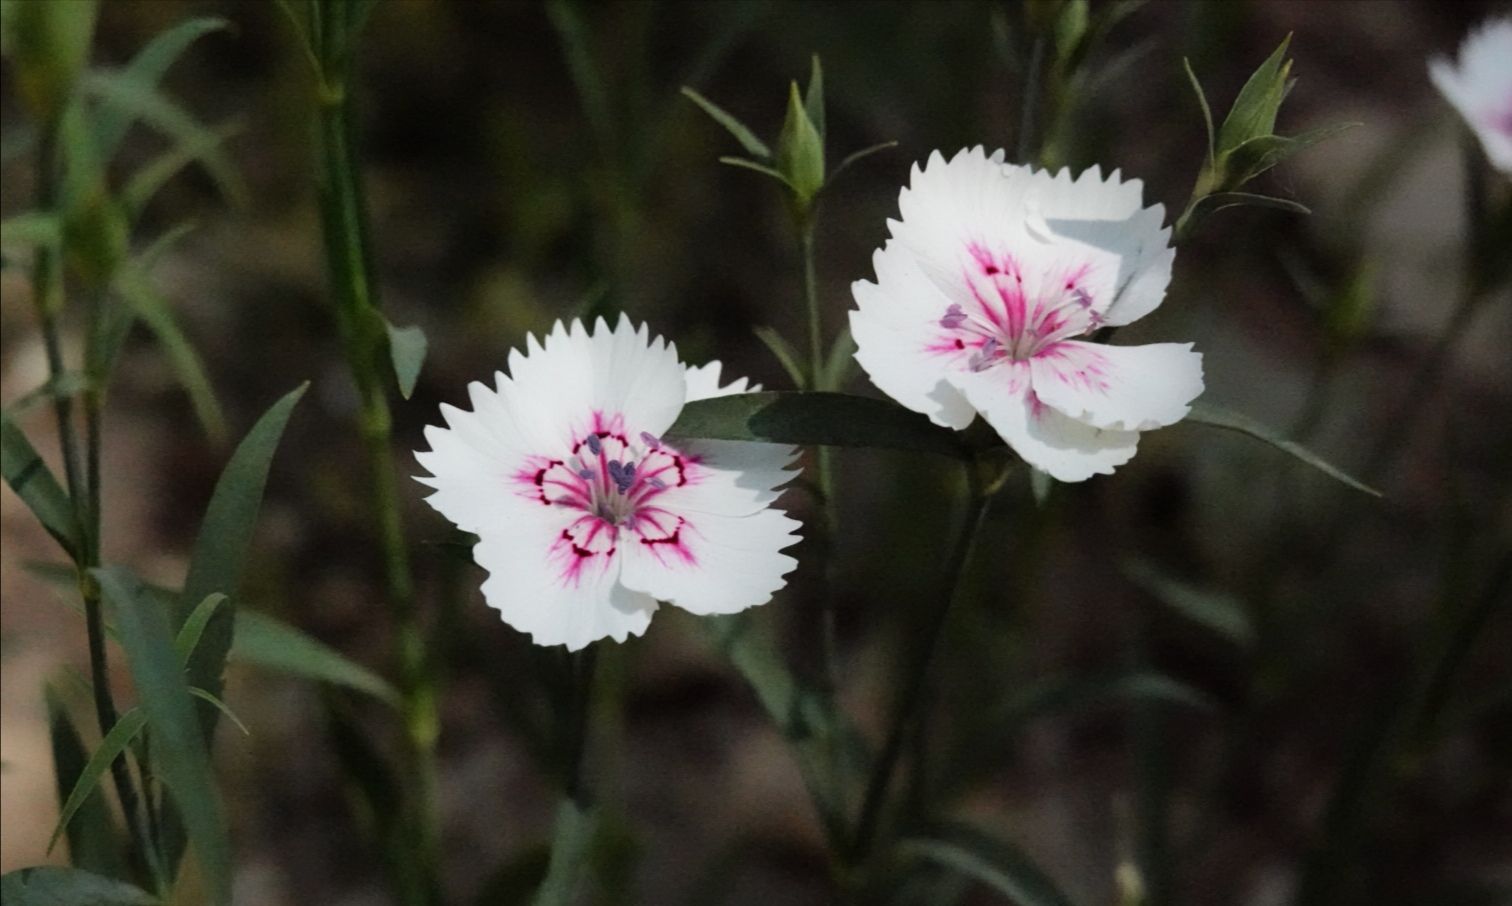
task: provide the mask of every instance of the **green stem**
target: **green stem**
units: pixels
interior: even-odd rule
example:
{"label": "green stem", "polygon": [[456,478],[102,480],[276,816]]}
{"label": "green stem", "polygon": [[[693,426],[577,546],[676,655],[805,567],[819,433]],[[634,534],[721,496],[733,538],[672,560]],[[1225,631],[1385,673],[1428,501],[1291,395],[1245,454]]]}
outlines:
{"label": "green stem", "polygon": [[[407,773],[411,777],[417,848],[426,872],[433,877],[439,855],[439,822],[436,806],[436,745],[439,723],[434,684],[418,616],[403,528],[392,443],[392,424],[385,388],[385,332],[372,279],[372,263],[359,173],[351,142],[351,108],[344,83],[329,72],[323,74],[317,115],[319,198],[331,291],[348,366],[360,397],[360,429],[370,473],[370,491],[377,538],[383,559],[386,597],[395,628],[404,705]],[[330,43],[319,50],[324,60],[351,50],[333,36],[343,31],[328,21],[320,32]]]}
{"label": "green stem", "polygon": [[[839,688],[839,656],[835,607],[831,589],[830,573],[836,524],[833,496],[832,451],[823,445],[814,448],[820,495],[821,524],[818,533],[822,548],[823,584],[819,611],[822,665],[822,693],[833,704]],[[816,275],[815,237],[817,214],[813,207],[799,215],[799,229],[810,356],[808,385],[813,390],[829,390],[824,372],[826,358]],[[841,814],[845,811],[844,783],[838,749],[832,747],[828,760],[829,784]],[[831,737],[838,740],[838,723],[830,728],[836,733]],[[838,720],[838,707],[831,710]]]}
{"label": "green stem", "polygon": [[908,729],[917,719],[938,645],[952,608],[963,591],[965,568],[989,509],[991,493],[984,491],[974,463],[968,466],[969,510],[957,536],[948,561],[949,589],[942,603],[935,609],[921,635],[916,657],[906,674],[905,686],[883,747],[870,776],[849,854],[852,864],[858,864],[868,856],[891,780],[902,752]]}
{"label": "green stem", "polygon": [[1043,35],[1037,35],[1033,42],[1021,104],[1021,116],[1019,128],[1016,156],[1018,163],[1027,164],[1029,153],[1034,144],[1035,117],[1040,99],[1042,71],[1044,62],[1046,40]]}
{"label": "green stem", "polygon": [[[84,604],[91,680],[97,720],[102,736],[112,729],[119,718],[110,686],[100,591],[89,570],[100,563],[99,454],[99,412],[98,387],[89,392],[86,405],[87,457],[87,478],[81,473],[79,440],[74,422],[71,399],[65,394],[53,394],[53,406],[58,425],[67,489],[81,532],[80,549],[75,553],[78,582]],[[34,262],[33,287],[50,379],[56,382],[65,371],[58,316],[64,306],[61,256],[45,246],[38,249]],[[132,844],[132,862],[139,868],[157,869],[150,850],[151,835],[141,822],[136,789],[124,753],[113,761],[110,768]],[[38,209],[56,211],[58,186],[56,166],[57,127],[55,122],[44,125],[37,149]]]}

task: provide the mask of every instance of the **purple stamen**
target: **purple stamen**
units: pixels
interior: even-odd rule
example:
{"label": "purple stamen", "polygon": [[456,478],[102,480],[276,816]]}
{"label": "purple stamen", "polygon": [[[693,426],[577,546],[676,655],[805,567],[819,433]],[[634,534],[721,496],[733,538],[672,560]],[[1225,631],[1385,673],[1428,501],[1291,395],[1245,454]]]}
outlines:
{"label": "purple stamen", "polygon": [[659,478],[652,476],[647,482],[651,487],[657,490],[664,490],[667,486],[666,482]]}
{"label": "purple stamen", "polygon": [[1001,343],[995,338],[988,338],[983,344],[980,349],[980,354],[985,359],[989,359],[994,358],[999,349]]}
{"label": "purple stamen", "polygon": [[648,432],[642,431],[640,437],[644,444],[651,450],[659,450],[661,446],[661,441],[655,436]]}
{"label": "purple stamen", "polygon": [[591,469],[583,468],[577,471],[577,476],[584,480],[592,480],[594,473]]}
{"label": "purple stamen", "polygon": [[602,444],[597,434],[590,434],[586,439],[586,444],[592,453],[597,456],[602,454]]}

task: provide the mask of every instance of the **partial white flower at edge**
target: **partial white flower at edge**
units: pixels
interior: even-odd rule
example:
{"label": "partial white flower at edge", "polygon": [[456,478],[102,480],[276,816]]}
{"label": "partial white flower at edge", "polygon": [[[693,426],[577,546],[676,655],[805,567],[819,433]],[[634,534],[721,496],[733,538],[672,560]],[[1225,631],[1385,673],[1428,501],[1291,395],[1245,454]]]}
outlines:
{"label": "partial white flower at edge", "polygon": [[1512,174],[1512,18],[1502,18],[1485,23],[1467,37],[1461,45],[1457,64],[1442,58],[1430,62],[1429,73],[1434,85],[1458,111],[1475,132],[1492,164],[1501,171]]}
{"label": "partial white flower at edge", "polygon": [[713,441],[670,442],[662,438],[688,400],[747,391],[744,378],[721,389],[718,362],[690,369],[680,364],[675,347],[622,319],[612,331],[601,319],[590,333],[580,321],[557,325],[543,342],[527,338],[527,352],[510,351],[508,376],[498,372],[493,389],[478,381],[469,385],[472,411],[442,405],[446,426],[425,429],[431,450],[416,457],[430,475],[416,479],[436,490],[426,501],[460,528],[479,535],[473,558],[490,574],[482,587],[485,599],[511,625],[542,645],[564,645],[575,651],[600,638],[624,639],[644,632],[660,600],[697,614],[732,613],[768,601],[797,562],[779,551],[796,542],[799,523],[770,506],[791,477],[796,450],[782,445]]}
{"label": "partial white flower at edge", "polygon": [[962,151],[948,162],[936,151],[900,193],[901,220],[889,221],[891,239],[873,256],[877,282],[856,281],[850,320],[859,362],[882,392],[941,425],[963,430],[979,413],[1026,462],[1064,482],[1110,473],[1135,455],[1140,432],[1180,421],[1203,389],[1201,357],[1188,343],[1117,346],[1077,340],[1101,327],[1127,324],[1153,311],[1163,300],[1174,258],[1161,206],[1142,207],[1142,183],[1090,169],[1077,178],[1004,163],[1002,150],[989,155],[981,147]]}

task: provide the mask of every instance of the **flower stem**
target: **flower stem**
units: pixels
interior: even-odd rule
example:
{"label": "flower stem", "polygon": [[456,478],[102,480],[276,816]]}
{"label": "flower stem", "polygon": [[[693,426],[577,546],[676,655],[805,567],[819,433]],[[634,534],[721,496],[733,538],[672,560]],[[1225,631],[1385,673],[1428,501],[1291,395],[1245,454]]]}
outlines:
{"label": "flower stem", "polygon": [[[74,554],[77,579],[84,606],[91,683],[97,721],[102,735],[107,734],[119,720],[110,685],[100,589],[89,570],[100,565],[100,491],[99,388],[91,388],[86,397],[87,476],[81,473],[81,453],[70,396],[62,393],[53,394],[67,489],[80,531],[79,548]],[[56,382],[65,372],[58,315],[64,305],[61,255],[45,245],[37,249],[33,271],[33,291],[51,381]],[[143,824],[139,808],[139,798],[124,753],[113,760],[110,768],[132,845],[131,861],[136,867],[157,874],[156,860],[152,858],[151,834]],[[57,207],[57,128],[55,122],[44,125],[37,149],[38,209],[50,212]]]}
{"label": "flower stem", "polygon": [[1021,115],[1018,134],[1016,156],[1019,163],[1027,165],[1030,151],[1034,146],[1035,119],[1040,100],[1042,71],[1044,67],[1046,43],[1045,37],[1041,34],[1034,37],[1021,104]]}
{"label": "flower stem", "polygon": [[[822,584],[819,612],[822,668],[821,692],[830,705],[829,713],[834,721],[830,727],[831,739],[840,739],[839,710],[836,700],[840,684],[840,661],[836,613],[832,591],[833,544],[836,532],[831,449],[821,445],[814,448],[820,496],[820,525],[818,534],[821,548]],[[821,314],[817,285],[815,238],[817,211],[811,207],[799,215],[799,230],[810,352],[809,389],[819,391],[831,390],[825,371],[826,351],[824,347]],[[827,781],[834,804],[842,816],[846,810],[845,785],[839,747],[831,745],[827,758]]]}
{"label": "flower stem", "polygon": [[884,745],[870,776],[849,853],[852,864],[858,864],[868,856],[878,825],[882,808],[910,726],[917,720],[938,645],[953,605],[962,592],[965,569],[989,509],[992,488],[984,490],[977,472],[977,463],[968,465],[969,507],[948,559],[949,589],[945,598],[935,610],[922,632],[914,661],[906,673],[905,685]]}
{"label": "flower stem", "polygon": [[395,627],[405,722],[407,773],[411,777],[417,849],[425,872],[433,877],[438,855],[436,742],[439,724],[434,683],[418,616],[401,517],[392,442],[392,422],[385,389],[386,330],[378,311],[360,178],[351,144],[351,110],[345,85],[324,82],[318,107],[319,200],[332,296],[348,365],[360,397],[360,429],[370,473],[370,490],[377,537],[383,558],[386,598]]}

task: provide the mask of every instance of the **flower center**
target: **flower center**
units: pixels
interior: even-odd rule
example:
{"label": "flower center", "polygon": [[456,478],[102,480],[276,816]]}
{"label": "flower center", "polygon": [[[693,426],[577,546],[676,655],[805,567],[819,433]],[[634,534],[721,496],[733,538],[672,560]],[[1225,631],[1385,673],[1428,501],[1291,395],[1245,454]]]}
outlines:
{"label": "flower center", "polygon": [[966,367],[979,372],[1003,362],[1024,362],[1061,340],[1090,333],[1102,322],[1083,280],[1090,269],[1084,266],[1068,270],[1064,276],[1048,274],[1033,298],[1028,295],[1018,263],[1008,255],[998,259],[974,248],[965,278],[971,295],[970,303],[950,305],[938,322],[956,349],[972,349]]}
{"label": "flower center", "polygon": [[572,454],[564,460],[552,460],[537,472],[535,479],[542,503],[576,509],[613,527],[634,523],[652,500],[670,487],[681,485],[686,481],[684,457],[645,431],[634,440],[619,432],[597,430],[586,433],[574,443]]}

